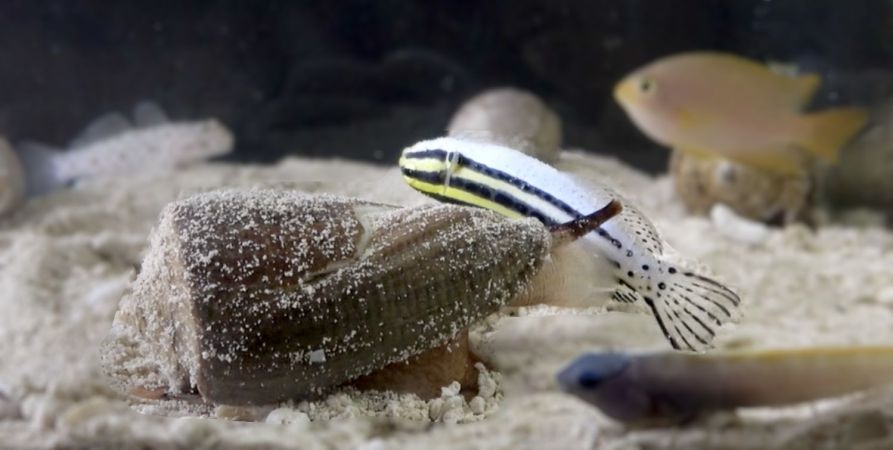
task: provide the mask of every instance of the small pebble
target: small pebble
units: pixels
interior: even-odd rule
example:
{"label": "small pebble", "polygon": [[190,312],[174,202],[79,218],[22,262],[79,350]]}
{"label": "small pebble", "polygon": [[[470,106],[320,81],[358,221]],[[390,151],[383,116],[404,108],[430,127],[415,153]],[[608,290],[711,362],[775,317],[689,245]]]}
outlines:
{"label": "small pebble", "polygon": [[441,420],[445,423],[450,424],[455,424],[464,419],[465,417],[465,412],[460,407],[456,409],[451,409],[447,411],[444,414]]}
{"label": "small pebble", "polygon": [[720,233],[731,239],[747,244],[756,245],[763,243],[769,235],[769,229],[765,224],[749,220],[742,217],[737,214],[730,208],[722,203],[718,203],[713,206],[710,213],[710,217]]}
{"label": "small pebble", "polygon": [[483,414],[485,410],[486,404],[485,400],[479,396],[475,396],[469,403],[469,407],[471,411],[475,414]]}
{"label": "small pebble", "polygon": [[438,398],[430,401],[429,404],[429,412],[428,410],[429,419],[433,421],[439,421],[444,413],[444,409],[445,403],[443,399]]}
{"label": "small pebble", "polygon": [[479,373],[478,378],[478,392],[479,396],[485,399],[493,398],[495,396],[497,389],[497,383],[496,381],[487,370],[485,366],[481,363],[477,363],[475,366]]}
{"label": "small pebble", "polygon": [[251,408],[227,405],[220,405],[215,408],[215,416],[222,419],[237,421],[253,421],[257,419],[256,411]]}
{"label": "small pebble", "polygon": [[458,395],[461,390],[461,386],[459,382],[454,381],[449,385],[441,388],[441,397],[453,397]]}
{"label": "small pebble", "polygon": [[266,416],[265,423],[289,425],[305,428],[309,428],[311,422],[308,416],[304,413],[293,408],[286,407],[282,407],[273,410]]}

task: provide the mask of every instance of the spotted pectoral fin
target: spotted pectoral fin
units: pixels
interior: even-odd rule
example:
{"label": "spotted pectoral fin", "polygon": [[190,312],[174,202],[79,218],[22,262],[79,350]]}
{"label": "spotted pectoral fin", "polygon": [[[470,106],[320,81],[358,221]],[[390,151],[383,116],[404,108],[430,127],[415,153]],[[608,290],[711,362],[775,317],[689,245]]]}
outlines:
{"label": "spotted pectoral fin", "polygon": [[638,301],[642,300],[642,298],[638,292],[633,289],[627,284],[621,280],[621,284],[616,287],[611,296],[612,299],[620,302],[627,303],[634,303]]}

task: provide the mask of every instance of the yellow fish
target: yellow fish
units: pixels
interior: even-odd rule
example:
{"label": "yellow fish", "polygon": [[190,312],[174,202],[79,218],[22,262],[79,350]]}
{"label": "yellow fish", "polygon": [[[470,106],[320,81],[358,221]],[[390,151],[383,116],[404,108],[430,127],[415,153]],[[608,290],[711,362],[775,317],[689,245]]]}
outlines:
{"label": "yellow fish", "polygon": [[773,172],[791,174],[803,171],[811,154],[833,164],[837,159],[839,151],[867,122],[867,113],[860,108],[835,108],[812,113],[802,113],[822,80],[815,74],[792,76],[774,72],[761,63],[733,55],[715,52],[692,52],[665,57],[634,71],[615,86],[614,96],[640,130],[658,143],[701,156],[718,156]]}

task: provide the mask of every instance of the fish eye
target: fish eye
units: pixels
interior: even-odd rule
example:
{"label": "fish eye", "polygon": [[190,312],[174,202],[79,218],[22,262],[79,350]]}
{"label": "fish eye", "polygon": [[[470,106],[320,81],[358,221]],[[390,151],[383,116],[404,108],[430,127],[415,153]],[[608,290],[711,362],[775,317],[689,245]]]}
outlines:
{"label": "fish eye", "polygon": [[594,372],[588,371],[581,373],[578,379],[578,382],[581,387],[588,388],[594,388],[598,386],[602,380],[602,377],[598,374]]}
{"label": "fish eye", "polygon": [[656,87],[655,83],[652,79],[648,78],[642,78],[638,84],[639,91],[646,94],[654,91]]}

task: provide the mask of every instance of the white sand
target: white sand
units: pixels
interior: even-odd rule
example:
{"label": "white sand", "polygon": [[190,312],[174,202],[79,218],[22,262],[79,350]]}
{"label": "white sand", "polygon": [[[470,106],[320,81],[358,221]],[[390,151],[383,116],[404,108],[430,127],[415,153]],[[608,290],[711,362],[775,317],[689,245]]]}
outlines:
{"label": "white sand", "polygon": [[[99,368],[98,346],[108,330],[119,299],[134,277],[150,230],[163,206],[183,193],[226,186],[246,186],[283,182],[310,192],[328,192],[408,205],[429,201],[404,185],[397,170],[349,162],[291,159],[273,167],[205,165],[171,175],[100,181],[31,201],[12,216],[0,221],[0,448],[116,448],[141,446],[147,448],[429,448],[613,448],[847,448],[884,448],[893,410],[893,392],[886,390],[811,405],[772,410],[757,409],[714,416],[676,429],[630,430],[607,419],[596,410],[556,390],[553,379],[556,370],[584,350],[667,348],[650,316],[621,311],[616,305],[594,308],[585,314],[548,315],[555,311],[543,307],[482,324],[473,335],[473,343],[498,372],[483,374],[480,396],[468,402],[448,387],[441,398],[426,402],[407,395],[341,392],[319,402],[284,405],[274,410],[200,407],[176,402],[129,404],[110,389]],[[893,344],[893,233],[880,228],[831,225],[815,233],[799,226],[768,231],[763,239],[739,238],[707,219],[687,216],[672,194],[668,179],[654,180],[611,160],[565,152],[558,166],[587,178],[613,184],[637,200],[679,252],[698,259],[740,292],[746,303],[741,324],[720,333],[719,346],[729,348],[861,343]]]}

